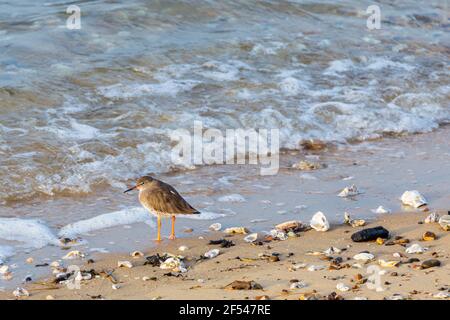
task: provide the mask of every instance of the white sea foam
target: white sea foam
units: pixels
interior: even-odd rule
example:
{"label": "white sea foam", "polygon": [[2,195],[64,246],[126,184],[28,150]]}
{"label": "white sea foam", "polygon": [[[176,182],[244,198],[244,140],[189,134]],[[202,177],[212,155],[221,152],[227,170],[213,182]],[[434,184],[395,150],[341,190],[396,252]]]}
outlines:
{"label": "white sea foam", "polygon": [[[139,222],[150,222],[151,218],[149,214],[145,209],[139,207],[133,208],[125,209],[109,213],[102,214],[89,219],[78,221],[67,225],[61,228],[59,232],[59,236],[66,237],[73,237],[77,235],[84,234],[102,229],[123,225],[131,224]],[[155,227],[153,223],[151,227]]]}
{"label": "white sea foam", "polygon": [[127,99],[146,95],[165,96],[175,96],[179,93],[191,90],[199,82],[192,80],[170,80],[161,83],[143,84],[123,84],[119,83],[114,85],[101,87],[97,90],[99,94],[107,98],[114,99]]}
{"label": "white sea foam", "polygon": [[242,195],[238,194],[229,194],[231,195],[227,195],[219,197],[218,200],[220,202],[245,202],[246,200]]}
{"label": "white sea foam", "polygon": [[[78,235],[81,235],[108,228],[143,222],[150,226],[152,229],[156,227],[153,216],[145,209],[141,207],[134,207],[99,215],[89,219],[77,221],[69,224],[61,228],[58,234],[61,237],[74,237]],[[201,214],[191,215],[178,215],[179,218],[184,218],[202,220],[212,220],[227,216],[227,213],[217,213],[206,211],[202,211]]]}
{"label": "white sea foam", "polygon": [[41,248],[48,245],[59,245],[60,243],[58,239],[54,234],[51,229],[42,222],[38,220],[30,219],[8,218],[0,218],[0,238],[9,241],[16,241],[20,243],[19,247],[28,248]]}

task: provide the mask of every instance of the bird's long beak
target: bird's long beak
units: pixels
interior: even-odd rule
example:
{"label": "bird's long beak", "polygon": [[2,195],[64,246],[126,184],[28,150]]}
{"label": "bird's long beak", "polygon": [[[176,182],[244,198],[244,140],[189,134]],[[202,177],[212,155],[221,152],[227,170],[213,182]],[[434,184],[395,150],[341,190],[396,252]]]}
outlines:
{"label": "bird's long beak", "polygon": [[126,193],[133,190],[137,188],[137,186],[134,186],[130,188],[123,192]]}

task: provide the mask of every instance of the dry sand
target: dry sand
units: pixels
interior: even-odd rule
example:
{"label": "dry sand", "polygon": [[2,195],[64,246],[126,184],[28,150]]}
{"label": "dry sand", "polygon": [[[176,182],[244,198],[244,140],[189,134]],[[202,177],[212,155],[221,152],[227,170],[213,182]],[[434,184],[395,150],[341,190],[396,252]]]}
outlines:
{"label": "dry sand", "polygon": [[[324,298],[334,291],[345,299],[353,299],[357,297],[365,297],[369,299],[382,299],[398,294],[407,299],[436,299],[432,296],[441,291],[450,293],[450,233],[441,229],[437,223],[429,224],[417,224],[427,216],[425,212],[408,212],[410,213],[389,214],[362,227],[353,228],[345,225],[333,225],[328,232],[307,231],[285,241],[273,241],[260,245],[253,245],[243,241],[243,235],[228,236],[221,232],[210,232],[204,239],[188,238],[166,241],[145,253],[146,256],[165,252],[184,255],[188,261],[188,271],[177,277],[167,275],[170,271],[144,264],[145,257],[134,258],[127,254],[118,255],[108,254],[97,256],[94,263],[85,264],[81,270],[111,271],[118,282],[119,289],[112,289],[112,281],[102,276],[86,281],[82,281],[80,289],[70,290],[64,284],[53,285],[52,279],[39,281],[26,287],[32,296],[20,299],[45,299],[50,295],[56,299],[252,299],[258,296],[266,295],[271,299],[302,299],[314,292],[318,298]],[[430,249],[422,254],[405,254],[405,247],[397,244],[392,246],[380,245],[374,242],[360,243],[352,242],[350,238],[352,233],[363,228],[377,226],[382,225],[390,231],[392,237],[401,236]],[[378,265],[378,259],[404,261],[414,257],[420,259],[418,263],[402,263],[399,267],[379,268],[387,273],[380,277],[383,290],[379,292],[368,288],[366,284],[357,284],[355,276],[360,273],[365,280],[371,275],[366,272],[369,265]],[[341,265],[361,263],[363,268],[348,267],[337,270],[329,270],[330,261],[323,260],[323,256],[307,255],[307,251],[323,251],[332,246],[345,250],[332,257],[342,257],[344,261]],[[197,258],[212,248],[220,248],[216,245],[207,245],[210,239],[224,238],[234,242],[235,246],[220,249],[220,255],[212,259],[194,262]],[[227,290],[222,288],[235,280],[254,281],[262,286],[264,290]],[[418,271],[412,267],[431,258],[440,259],[442,266]],[[351,257],[362,251],[368,251],[375,255],[375,260],[365,265]],[[292,270],[292,266],[301,263],[326,266],[325,270],[311,271],[304,269]],[[259,253],[279,253],[280,261],[274,262],[258,259]],[[432,231],[438,236],[434,241],[421,241],[422,234],[427,231]],[[300,289],[289,289],[293,279],[306,282],[307,287]],[[117,260],[127,260],[133,263],[133,268],[117,268]],[[338,283],[343,283],[352,288],[349,292],[341,292],[335,288]],[[13,299],[12,293],[0,293],[0,299]],[[182,245],[189,247],[188,251],[180,252],[177,248]],[[396,252],[404,254],[403,258],[397,258],[392,255]],[[146,282],[142,277],[148,277]]]}

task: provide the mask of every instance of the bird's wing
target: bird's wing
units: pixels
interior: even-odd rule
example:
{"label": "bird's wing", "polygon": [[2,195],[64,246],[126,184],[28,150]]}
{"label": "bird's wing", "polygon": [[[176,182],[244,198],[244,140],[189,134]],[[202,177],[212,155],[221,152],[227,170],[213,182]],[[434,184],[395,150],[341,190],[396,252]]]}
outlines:
{"label": "bird's wing", "polygon": [[160,212],[178,214],[195,214],[200,213],[194,208],[171,186],[167,184],[158,190],[153,190],[151,193],[151,197],[152,205],[153,209]]}

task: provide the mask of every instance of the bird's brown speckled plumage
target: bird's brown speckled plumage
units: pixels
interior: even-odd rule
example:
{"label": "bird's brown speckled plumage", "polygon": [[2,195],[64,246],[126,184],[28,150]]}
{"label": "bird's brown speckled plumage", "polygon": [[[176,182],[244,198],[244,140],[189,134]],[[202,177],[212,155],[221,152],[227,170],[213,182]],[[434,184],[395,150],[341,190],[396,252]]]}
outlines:
{"label": "bird's brown speckled plumage", "polygon": [[145,188],[141,189],[139,195],[139,200],[143,206],[149,210],[152,214],[165,216],[187,214],[199,214],[200,212],[194,208],[170,185],[156,179],[149,180],[145,181],[146,176],[138,180],[138,184],[144,182],[145,184]]}

